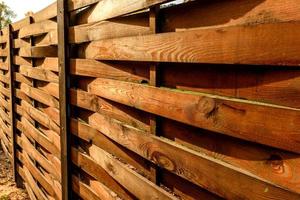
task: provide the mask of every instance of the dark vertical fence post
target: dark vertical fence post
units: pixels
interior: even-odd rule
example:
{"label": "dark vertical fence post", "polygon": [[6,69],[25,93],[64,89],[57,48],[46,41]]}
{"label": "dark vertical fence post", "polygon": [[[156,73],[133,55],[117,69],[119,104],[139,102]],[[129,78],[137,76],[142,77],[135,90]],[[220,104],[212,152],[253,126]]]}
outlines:
{"label": "dark vertical fence post", "polygon": [[[150,8],[149,17],[149,27],[153,35],[154,34],[158,33],[158,18],[159,6],[155,6]],[[156,63],[151,63],[150,66],[150,85],[153,86],[158,86],[158,64]],[[158,120],[157,116],[153,115],[150,115],[150,130],[151,134],[156,135],[158,134]],[[151,167],[151,169],[153,177],[153,181],[157,184],[159,184],[159,168],[156,166]]]}
{"label": "dark vertical fence post", "polygon": [[13,50],[12,39],[13,41],[12,27],[10,24],[8,27],[8,35],[7,46],[8,52],[7,57],[10,79],[9,87],[10,89],[10,111],[11,127],[12,145],[12,157],[13,177],[18,187],[21,187],[21,183],[19,179],[18,180],[17,165],[16,153],[17,149],[16,146],[17,146],[15,138],[16,138],[15,119],[15,115],[14,108],[15,100],[14,89],[15,91],[14,82],[14,76],[13,57]]}
{"label": "dark vertical fence post", "polygon": [[57,0],[58,22],[58,50],[59,72],[59,88],[60,114],[61,148],[61,162],[62,184],[62,199],[65,200],[72,199],[71,195],[72,195],[71,163],[70,150],[70,136],[71,138],[69,123],[70,115],[69,92],[70,85],[69,66],[69,57],[68,32],[69,23],[68,6],[68,0]]}

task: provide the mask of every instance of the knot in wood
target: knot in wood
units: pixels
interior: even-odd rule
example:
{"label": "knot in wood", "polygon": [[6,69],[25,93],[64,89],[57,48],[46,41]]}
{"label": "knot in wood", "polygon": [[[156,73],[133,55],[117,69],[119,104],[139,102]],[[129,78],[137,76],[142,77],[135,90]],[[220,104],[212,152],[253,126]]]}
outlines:
{"label": "knot in wood", "polygon": [[216,107],[216,103],[214,99],[206,97],[201,97],[198,102],[196,108],[197,111],[205,115],[207,118],[211,116],[211,115],[214,111]]}

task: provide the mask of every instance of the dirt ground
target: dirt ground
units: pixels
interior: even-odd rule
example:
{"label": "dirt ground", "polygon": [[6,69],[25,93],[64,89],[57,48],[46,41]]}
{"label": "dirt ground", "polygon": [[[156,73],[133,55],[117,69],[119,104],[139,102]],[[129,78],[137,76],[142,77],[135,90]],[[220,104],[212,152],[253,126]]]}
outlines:
{"label": "dirt ground", "polygon": [[8,159],[6,158],[0,144],[0,200],[29,200],[29,198],[25,190],[19,189],[16,187],[14,182],[13,181],[13,175],[11,165]]}

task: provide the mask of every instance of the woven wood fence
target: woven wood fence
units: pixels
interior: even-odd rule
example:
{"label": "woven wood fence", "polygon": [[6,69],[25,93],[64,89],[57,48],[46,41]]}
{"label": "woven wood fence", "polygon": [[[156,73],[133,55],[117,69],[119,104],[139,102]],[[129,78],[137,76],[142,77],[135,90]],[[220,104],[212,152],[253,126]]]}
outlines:
{"label": "woven wood fence", "polygon": [[31,199],[236,199],[300,200],[300,69],[300,0],[259,0],[193,1],[178,4],[165,0],[60,0],[45,9],[9,26],[0,33],[0,141],[3,149],[13,164],[15,179],[19,187],[25,187]]}

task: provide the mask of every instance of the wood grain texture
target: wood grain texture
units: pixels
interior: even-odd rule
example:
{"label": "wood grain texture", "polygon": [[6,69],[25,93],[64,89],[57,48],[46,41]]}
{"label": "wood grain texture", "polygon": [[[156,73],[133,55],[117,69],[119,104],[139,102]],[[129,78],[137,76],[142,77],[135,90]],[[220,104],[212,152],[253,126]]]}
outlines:
{"label": "wood grain texture", "polygon": [[[137,84],[98,78],[91,83],[88,87],[90,92],[105,98],[152,113],[189,124],[198,127],[218,132],[243,139],[268,145],[300,153],[299,146],[299,134],[297,126],[296,119],[300,117],[298,110],[292,110],[263,105],[258,105],[247,102],[239,101],[232,99],[226,99],[216,96],[212,96],[202,93],[193,93],[160,88]],[[235,123],[239,120],[239,126]]]}
{"label": "wood grain texture", "polygon": [[[268,183],[245,171],[214,159],[203,154],[198,153],[168,140],[147,134],[137,130],[126,127],[111,120],[99,114],[96,113],[89,116],[89,124],[93,127],[97,129],[108,137],[121,144],[133,151],[150,160],[160,166],[190,181],[199,186],[207,189],[212,192],[229,199],[239,196],[248,199],[254,198],[258,196],[262,196],[266,198],[283,199],[281,198],[295,199],[299,199],[299,194],[292,193],[284,190],[272,184]],[[263,192],[267,186],[269,192]],[[226,180],[235,180],[233,183]]]}
{"label": "wood grain texture", "polygon": [[99,2],[89,10],[88,11],[83,13],[78,20],[79,25],[80,24],[89,23],[98,21],[102,21],[108,19],[120,16],[140,10],[145,9],[152,6],[170,1],[171,0],[150,0],[152,1],[144,0],[124,0],[120,1],[116,0],[105,0]]}
{"label": "wood grain texture", "polygon": [[[80,55],[89,59],[108,60],[122,60],[141,61],[164,62],[206,63],[241,64],[293,65],[299,65],[299,56],[298,56],[300,40],[296,36],[300,34],[300,24],[297,22],[288,22],[286,23],[268,24],[253,26],[242,26],[204,29],[192,30],[174,33],[168,33],[145,36],[130,37],[104,40],[92,42],[84,48],[80,49]],[[254,50],[256,56],[252,55]]]}

